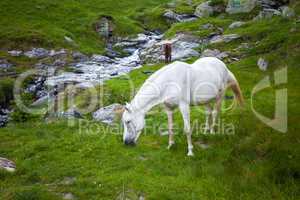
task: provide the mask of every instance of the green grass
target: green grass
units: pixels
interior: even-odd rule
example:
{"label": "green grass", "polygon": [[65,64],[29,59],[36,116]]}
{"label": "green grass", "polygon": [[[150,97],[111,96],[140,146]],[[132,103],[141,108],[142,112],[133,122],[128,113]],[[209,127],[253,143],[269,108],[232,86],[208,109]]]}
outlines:
{"label": "green grass", "polygon": [[[193,139],[195,146],[195,158],[186,157],[187,150],[186,139],[183,134],[183,124],[179,111],[175,112],[176,136],[176,145],[169,152],[167,148],[167,136],[159,136],[167,127],[167,118],[162,107],[157,106],[146,117],[147,127],[144,131],[136,147],[130,148],[122,144],[122,127],[118,121],[113,127],[91,121],[91,115],[85,116],[85,120],[75,121],[73,126],[63,120],[45,123],[41,120],[33,118],[24,123],[11,123],[5,128],[0,129],[0,155],[16,161],[18,170],[12,174],[0,170],[0,199],[10,200],[15,199],[36,199],[41,200],[62,199],[62,194],[70,192],[80,199],[116,199],[124,190],[132,200],[142,196],[146,199],[189,199],[193,200],[238,199],[248,200],[257,199],[267,200],[280,199],[295,200],[300,198],[300,169],[299,110],[300,37],[299,24],[295,23],[295,19],[287,20],[275,17],[271,20],[249,22],[243,27],[231,30],[227,29],[229,23],[241,19],[248,19],[247,15],[237,15],[200,19],[194,22],[175,24],[169,27],[161,17],[166,5],[157,5],[157,1],[149,1],[135,5],[121,0],[120,6],[126,7],[130,5],[133,10],[116,17],[122,28],[122,17],[130,19],[126,34],[142,28],[153,28],[168,29],[166,36],[170,37],[179,32],[189,32],[204,38],[209,32],[201,32],[198,27],[209,22],[224,29],[226,34],[236,33],[242,36],[239,40],[224,44],[207,46],[229,52],[242,59],[228,65],[239,81],[246,100],[245,107],[222,112],[221,117],[222,124],[234,125],[234,135],[203,135],[201,131],[194,129],[205,121],[201,108],[196,107],[192,109]],[[97,108],[114,103],[123,103],[130,101],[131,97],[148,77],[143,71],[155,71],[161,68],[163,64],[145,66],[130,73],[129,78],[125,76],[110,80],[93,91],[80,91],[75,103],[81,107],[87,106],[91,95],[100,95]],[[251,91],[267,75],[274,84],[274,72],[287,66],[288,83],[273,86],[256,94],[253,99],[253,106],[256,111],[270,118],[274,117],[276,90],[288,88],[288,133],[281,133],[267,126],[256,117],[251,107]],[[73,27],[68,20],[52,25],[70,31],[79,39],[83,29],[74,22]],[[93,1],[83,1],[78,7],[89,11],[92,16],[88,23],[97,18],[99,5],[92,7],[87,6]],[[17,59],[1,54],[0,56],[21,65],[27,66],[34,61],[23,58]],[[269,69],[265,72],[259,71],[257,61],[261,56],[269,61]],[[79,48],[95,51],[93,44],[84,41]],[[244,51],[235,50],[243,42],[249,43],[252,48]],[[61,184],[66,177],[75,177],[76,181],[70,185]],[[40,34],[44,31],[43,20],[34,18],[30,20],[40,25]],[[198,145],[199,141],[209,144],[210,148],[204,150]],[[177,11],[189,9],[185,4],[178,4]],[[107,13],[110,8],[115,16],[116,9],[107,7],[101,13]],[[299,4],[295,2],[292,6],[299,13]],[[232,100],[225,100],[224,107],[229,106]],[[55,38],[50,31],[48,37]],[[73,12],[72,17],[80,14]],[[45,20],[53,21],[53,17]],[[130,90],[133,83],[134,89]],[[135,28],[131,27],[131,21]]]}
{"label": "green grass", "polygon": [[[87,53],[103,52],[103,41],[94,30],[93,25],[101,16],[106,15],[112,16],[116,25],[116,35],[125,36],[142,32],[143,28],[140,24],[140,19],[135,19],[131,16],[136,14],[138,10],[149,10],[163,3],[167,2],[167,0],[148,0],[144,1],[134,0],[130,1],[126,0],[122,0],[114,2],[110,0],[55,0],[51,1],[45,0],[37,1],[33,0],[23,1],[21,0],[15,1],[4,0],[0,2],[0,11],[1,15],[0,22],[0,43],[2,47],[11,48],[26,48],[32,46],[42,46],[54,48],[65,47],[73,49],[78,49]],[[70,37],[76,42],[75,46],[65,43],[64,36]]]}

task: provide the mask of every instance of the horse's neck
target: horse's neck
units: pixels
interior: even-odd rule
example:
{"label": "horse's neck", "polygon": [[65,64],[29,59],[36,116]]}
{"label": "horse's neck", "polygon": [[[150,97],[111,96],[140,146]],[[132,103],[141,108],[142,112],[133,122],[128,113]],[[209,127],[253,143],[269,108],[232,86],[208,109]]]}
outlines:
{"label": "horse's neck", "polygon": [[[134,112],[139,112],[145,114],[155,106],[163,102],[163,98],[160,96],[154,97],[150,95],[147,95],[141,93],[146,91],[140,91],[134,98],[131,103],[132,108]],[[152,91],[147,91],[150,92]]]}

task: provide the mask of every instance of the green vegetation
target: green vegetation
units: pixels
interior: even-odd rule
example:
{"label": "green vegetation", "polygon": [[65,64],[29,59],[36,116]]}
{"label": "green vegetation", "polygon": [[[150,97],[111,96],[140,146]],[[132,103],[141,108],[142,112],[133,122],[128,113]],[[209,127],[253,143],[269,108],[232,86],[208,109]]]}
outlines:
{"label": "green vegetation", "polygon": [[[84,52],[89,53],[101,52],[103,49],[103,41],[95,31],[93,25],[101,16],[105,15],[112,16],[116,25],[116,35],[126,35],[135,34],[143,31],[138,20],[131,17],[141,10],[145,11],[152,9],[162,3],[168,2],[165,0],[147,0],[143,1],[137,0],[121,0],[113,2],[110,0],[74,0],[70,1],[66,0],[45,0],[37,1],[31,0],[25,1],[19,0],[17,1],[3,0],[0,3],[0,11],[1,15],[0,22],[0,46],[8,48],[27,48],[31,46],[42,46],[54,48],[65,47],[74,49],[78,49]],[[64,39],[65,36],[72,38],[76,44],[69,44]]]}
{"label": "green vegetation", "polygon": [[[66,121],[43,122],[41,118],[31,118],[25,123],[12,122],[5,128],[0,128],[0,155],[16,161],[17,171],[12,174],[0,170],[0,199],[11,200],[18,199],[43,200],[62,199],[64,193],[72,193],[79,199],[118,199],[124,190],[131,200],[142,196],[146,199],[196,199],[213,200],[218,199],[269,200],[278,199],[295,200],[300,198],[300,164],[299,109],[300,37],[300,23],[295,19],[285,19],[278,17],[257,21],[249,21],[257,11],[249,15],[225,15],[203,19],[192,22],[175,24],[170,27],[161,16],[167,5],[158,5],[158,1],[123,1],[113,4],[106,3],[88,6],[97,1],[72,1],[72,5],[77,5],[71,17],[80,16],[83,24],[75,20],[70,25],[70,11],[66,21],[59,21],[51,26],[63,28],[62,32],[53,30],[46,34],[45,22],[52,22],[55,18],[32,18],[30,22],[43,38],[49,37],[56,48],[63,44],[54,39],[63,37],[66,30],[79,44],[79,49],[90,51],[98,50],[97,36],[91,31],[90,36],[84,27],[88,27],[103,13],[113,15],[120,27],[128,23],[128,27],[121,28],[120,34],[130,34],[146,28],[167,30],[166,37],[171,37],[180,32],[188,32],[203,38],[221,26],[224,30],[224,34],[239,34],[241,38],[233,42],[210,45],[206,48],[228,51],[231,56],[240,59],[227,65],[239,81],[246,101],[245,106],[221,112],[221,126],[234,124],[234,134],[222,134],[222,128],[214,135],[203,135],[201,131],[195,129],[205,122],[201,107],[192,108],[193,139],[195,147],[195,155],[192,159],[186,156],[186,140],[182,130],[183,124],[179,111],[175,112],[176,136],[176,145],[170,151],[166,149],[168,137],[159,135],[167,128],[167,118],[161,106],[156,107],[146,117],[147,126],[135,148],[127,147],[122,144],[122,125],[118,123],[112,127],[89,120],[91,116],[86,116],[84,120],[75,120],[74,124]],[[132,72],[127,76],[117,77],[92,91],[86,90],[78,92],[76,103],[79,107],[87,107],[91,95],[101,94],[98,107],[115,103],[125,103],[149,76],[142,72],[158,70],[165,65],[160,64],[152,66],[146,66]],[[285,134],[278,132],[261,122],[254,113],[253,109],[270,118],[274,118],[276,92],[287,87],[288,92],[288,130]],[[280,85],[275,85],[274,72],[287,67],[288,82]],[[251,97],[253,88],[268,75],[273,86],[263,90]],[[264,72],[257,68],[257,61],[261,56],[269,62],[268,70]],[[26,66],[34,61],[23,58],[17,59],[0,54],[16,63]],[[228,25],[241,19],[249,22],[239,28],[228,30]],[[180,2],[175,9],[179,12],[189,10],[194,7]],[[123,18],[110,6],[132,8],[124,12]],[[28,14],[22,13],[27,16],[23,20],[15,19],[14,23],[28,25]],[[16,41],[15,39],[9,40],[1,34],[0,40],[3,44]],[[211,30],[203,30],[201,26],[208,23],[215,25]],[[300,15],[300,3],[295,3],[290,5]],[[75,183],[65,184],[64,179],[72,177],[76,178]],[[24,29],[19,34],[31,39],[30,33]],[[61,6],[68,1],[53,1],[55,5]],[[224,100],[224,109],[232,103],[232,100]],[[247,43],[249,48],[237,48],[243,43]],[[53,7],[56,13],[64,14],[59,8]],[[206,149],[200,148],[203,143],[210,146]],[[2,32],[15,30],[10,26]],[[10,94],[5,91],[3,86],[0,94]],[[136,87],[132,92],[131,83]],[[16,31],[11,37],[16,37]],[[12,11],[5,14],[12,15]],[[25,6],[25,2],[19,4]]]}

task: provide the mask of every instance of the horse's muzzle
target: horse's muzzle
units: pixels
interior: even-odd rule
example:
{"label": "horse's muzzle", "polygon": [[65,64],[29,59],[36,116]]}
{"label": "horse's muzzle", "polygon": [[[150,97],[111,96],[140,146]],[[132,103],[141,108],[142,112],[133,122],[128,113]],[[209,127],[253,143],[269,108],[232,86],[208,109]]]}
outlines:
{"label": "horse's muzzle", "polygon": [[135,144],[136,144],[134,140],[128,139],[127,138],[124,142],[125,145],[130,146],[135,146]]}

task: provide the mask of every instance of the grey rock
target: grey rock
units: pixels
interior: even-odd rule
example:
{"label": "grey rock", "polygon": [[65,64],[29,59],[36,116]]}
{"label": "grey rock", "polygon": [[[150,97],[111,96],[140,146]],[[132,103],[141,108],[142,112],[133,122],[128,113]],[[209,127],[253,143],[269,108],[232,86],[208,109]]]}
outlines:
{"label": "grey rock", "polygon": [[256,0],[242,0],[244,1],[229,0],[227,5],[226,12],[230,14],[243,13],[248,13],[252,11],[255,7],[257,2]]}
{"label": "grey rock", "polygon": [[60,113],[59,116],[65,118],[69,119],[76,118],[83,118],[82,114],[74,108],[71,108],[68,110]]}
{"label": "grey rock", "polygon": [[98,55],[94,54],[91,59],[92,61],[100,63],[113,63],[114,61],[110,58],[106,56],[100,55]]}
{"label": "grey rock", "polygon": [[233,22],[229,27],[229,29],[233,29],[238,28],[244,25],[246,23],[241,21],[235,21],[237,22]]}
{"label": "grey rock", "polygon": [[281,12],[275,9],[263,9],[253,20],[269,19],[270,19],[274,16],[281,16]]}
{"label": "grey rock", "polygon": [[108,124],[112,124],[115,120],[118,114],[123,108],[124,106],[116,103],[106,107],[101,108],[95,112],[93,114],[93,119],[96,121],[102,122]]}
{"label": "grey rock", "polygon": [[194,15],[200,18],[204,17],[208,17],[212,15],[214,12],[214,11],[213,7],[208,4],[211,2],[207,1],[205,2],[204,2],[197,6],[195,11]]}
{"label": "grey rock", "polygon": [[33,49],[24,53],[24,55],[30,58],[44,58],[49,56],[49,51],[43,48],[33,48]]}
{"label": "grey rock", "polygon": [[258,66],[260,70],[265,71],[266,71],[268,67],[268,63],[265,59],[261,58],[260,57],[257,63]]}
{"label": "grey rock", "polygon": [[9,172],[14,172],[16,169],[16,164],[12,161],[9,160],[5,158],[0,157],[0,170],[3,169],[1,170],[5,170]]}
{"label": "grey rock", "polygon": [[64,49],[62,49],[58,51],[54,50],[52,50],[49,52],[49,56],[53,57],[60,56],[66,56],[67,55],[67,51]]}
{"label": "grey rock", "polygon": [[289,0],[257,0],[257,2],[261,7],[269,9],[277,9],[281,6],[283,6],[283,5],[288,3]]}
{"label": "grey rock", "polygon": [[172,60],[184,60],[191,57],[196,57],[200,56],[199,52],[195,50],[194,49],[200,46],[201,42],[198,38],[192,35],[188,34],[180,33],[182,34],[177,34],[175,37],[168,41],[164,40],[160,42],[152,44],[152,45],[140,51],[140,57],[143,62],[145,62],[156,63],[164,60],[164,58],[163,45],[167,42],[172,44]]}
{"label": "grey rock", "polygon": [[66,177],[62,180],[61,184],[66,185],[73,185],[76,181],[76,177]]}
{"label": "grey rock", "polygon": [[4,127],[8,122],[9,120],[9,118],[7,114],[0,114],[0,127]]}
{"label": "grey rock", "polygon": [[63,199],[68,200],[74,200],[75,198],[75,196],[71,193],[67,193],[63,194]]}
{"label": "grey rock", "polygon": [[280,7],[280,8],[282,12],[282,17],[287,18],[293,18],[295,15],[295,11],[291,8],[287,6],[282,6],[284,7]]}
{"label": "grey rock", "polygon": [[201,57],[215,57],[221,59],[221,60],[225,58],[229,57],[228,53],[219,51],[218,49],[210,50],[212,49],[207,49],[203,51],[201,55]]}
{"label": "grey rock", "polygon": [[67,43],[74,44],[75,43],[73,39],[67,36],[65,36],[64,39]]}
{"label": "grey rock", "polygon": [[186,14],[180,15],[171,10],[167,10],[164,14],[163,16],[170,22],[172,23],[179,22],[184,22],[193,21],[197,19],[198,18],[194,15],[190,15]]}
{"label": "grey rock", "polygon": [[11,50],[13,51],[8,51],[8,53],[10,56],[17,57],[21,56],[23,53],[23,51],[15,50]]}
{"label": "grey rock", "polygon": [[214,27],[214,25],[212,24],[208,23],[201,26],[202,29],[207,29],[205,30],[209,29],[213,29]]}
{"label": "grey rock", "polygon": [[233,40],[240,38],[240,35],[236,34],[229,34],[227,35],[217,35],[212,37],[209,42],[212,44],[218,43],[225,42],[227,43],[232,41]]}
{"label": "grey rock", "polygon": [[13,66],[14,65],[10,63],[5,59],[0,59],[0,69],[5,70],[5,71]]}
{"label": "grey rock", "polygon": [[72,58],[76,61],[84,62],[89,60],[88,56],[87,56],[80,52],[73,52],[72,54]]}

